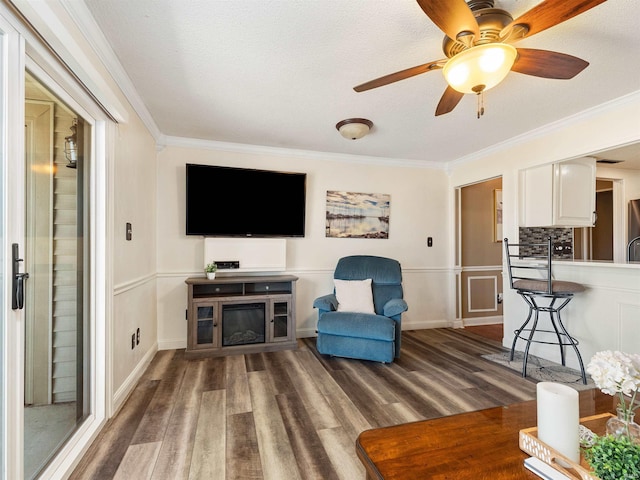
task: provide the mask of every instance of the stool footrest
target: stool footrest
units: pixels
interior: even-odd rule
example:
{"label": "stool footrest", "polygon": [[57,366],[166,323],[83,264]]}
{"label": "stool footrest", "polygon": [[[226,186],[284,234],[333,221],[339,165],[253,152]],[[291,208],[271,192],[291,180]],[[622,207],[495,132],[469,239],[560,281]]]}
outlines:
{"label": "stool footrest", "polygon": [[[518,334],[518,330],[514,331],[515,336],[520,339],[533,343],[567,346],[575,346],[579,345],[579,341],[574,337],[565,334],[561,332],[556,332],[552,330],[546,330],[536,329],[534,333],[546,333],[554,335],[556,339],[555,341],[548,341],[540,340],[533,338],[529,339],[529,336],[523,336],[524,332],[531,332],[532,329],[523,329]],[[558,335],[561,337],[568,339],[565,343],[564,341],[558,342],[557,340]]]}

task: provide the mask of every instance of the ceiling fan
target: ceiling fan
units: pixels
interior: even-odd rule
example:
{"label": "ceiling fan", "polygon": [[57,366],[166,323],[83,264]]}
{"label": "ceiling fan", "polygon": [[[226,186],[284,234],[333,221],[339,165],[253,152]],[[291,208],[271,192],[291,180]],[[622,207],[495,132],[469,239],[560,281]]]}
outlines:
{"label": "ceiling fan", "polygon": [[[524,48],[515,48],[511,44],[561,23],[602,3],[607,0],[545,0],[515,19],[505,10],[494,8],[494,0],[435,0],[417,0],[418,4],[429,18],[444,32],[443,51],[447,58],[426,63],[387,75],[354,87],[355,92],[361,92],[386,85],[434,70],[442,69],[448,85],[436,109],[436,116],[451,112],[466,93],[480,94],[501,82],[510,71],[551,79],[571,79],[588,66],[588,62],[573,56],[552,51]],[[483,112],[483,108],[478,107],[478,118]]]}

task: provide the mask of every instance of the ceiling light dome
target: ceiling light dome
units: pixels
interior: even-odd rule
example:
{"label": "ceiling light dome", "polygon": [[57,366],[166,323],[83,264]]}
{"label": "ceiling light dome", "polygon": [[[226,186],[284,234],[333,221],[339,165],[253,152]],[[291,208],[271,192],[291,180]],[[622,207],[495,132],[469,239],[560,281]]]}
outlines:
{"label": "ceiling light dome", "polygon": [[359,139],[367,135],[373,126],[373,122],[363,118],[351,118],[340,121],[336,124],[336,128],[344,138],[354,140]]}
{"label": "ceiling light dome", "polygon": [[448,84],[454,89],[462,93],[479,93],[495,86],[503,80],[511,69],[517,57],[517,51],[513,46],[502,43],[490,43],[492,44],[479,45],[463,51],[448,60],[443,69],[443,73]]}

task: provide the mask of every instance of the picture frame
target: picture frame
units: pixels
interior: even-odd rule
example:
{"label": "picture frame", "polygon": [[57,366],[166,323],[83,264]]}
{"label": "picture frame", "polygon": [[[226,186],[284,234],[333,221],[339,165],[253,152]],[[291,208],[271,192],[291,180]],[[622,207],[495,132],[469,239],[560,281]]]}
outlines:
{"label": "picture frame", "polygon": [[502,193],[502,189],[493,189],[493,242],[503,242],[503,212]]}
{"label": "picture frame", "polygon": [[390,194],[364,193],[341,191],[327,191],[326,204],[326,220],[325,225],[326,237],[341,238],[354,238],[389,239],[390,201]]}

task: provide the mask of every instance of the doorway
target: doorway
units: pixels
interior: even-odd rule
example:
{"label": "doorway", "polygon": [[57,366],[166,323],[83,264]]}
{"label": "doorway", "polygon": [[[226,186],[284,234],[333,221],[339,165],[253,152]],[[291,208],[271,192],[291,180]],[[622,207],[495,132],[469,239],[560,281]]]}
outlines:
{"label": "doorway", "polygon": [[86,331],[84,308],[85,223],[84,214],[84,139],[86,127],[82,118],[33,76],[25,73],[25,219],[24,268],[29,274],[24,295],[25,326],[24,335],[24,478],[35,478],[54,456],[88,413],[85,399],[87,366],[84,355]]}
{"label": "doorway", "polygon": [[458,307],[459,317],[463,327],[480,335],[501,342],[503,336],[502,325],[503,321],[502,310],[502,178],[499,177],[457,188],[458,202],[457,214],[458,236],[457,261],[459,274],[458,283]]}

